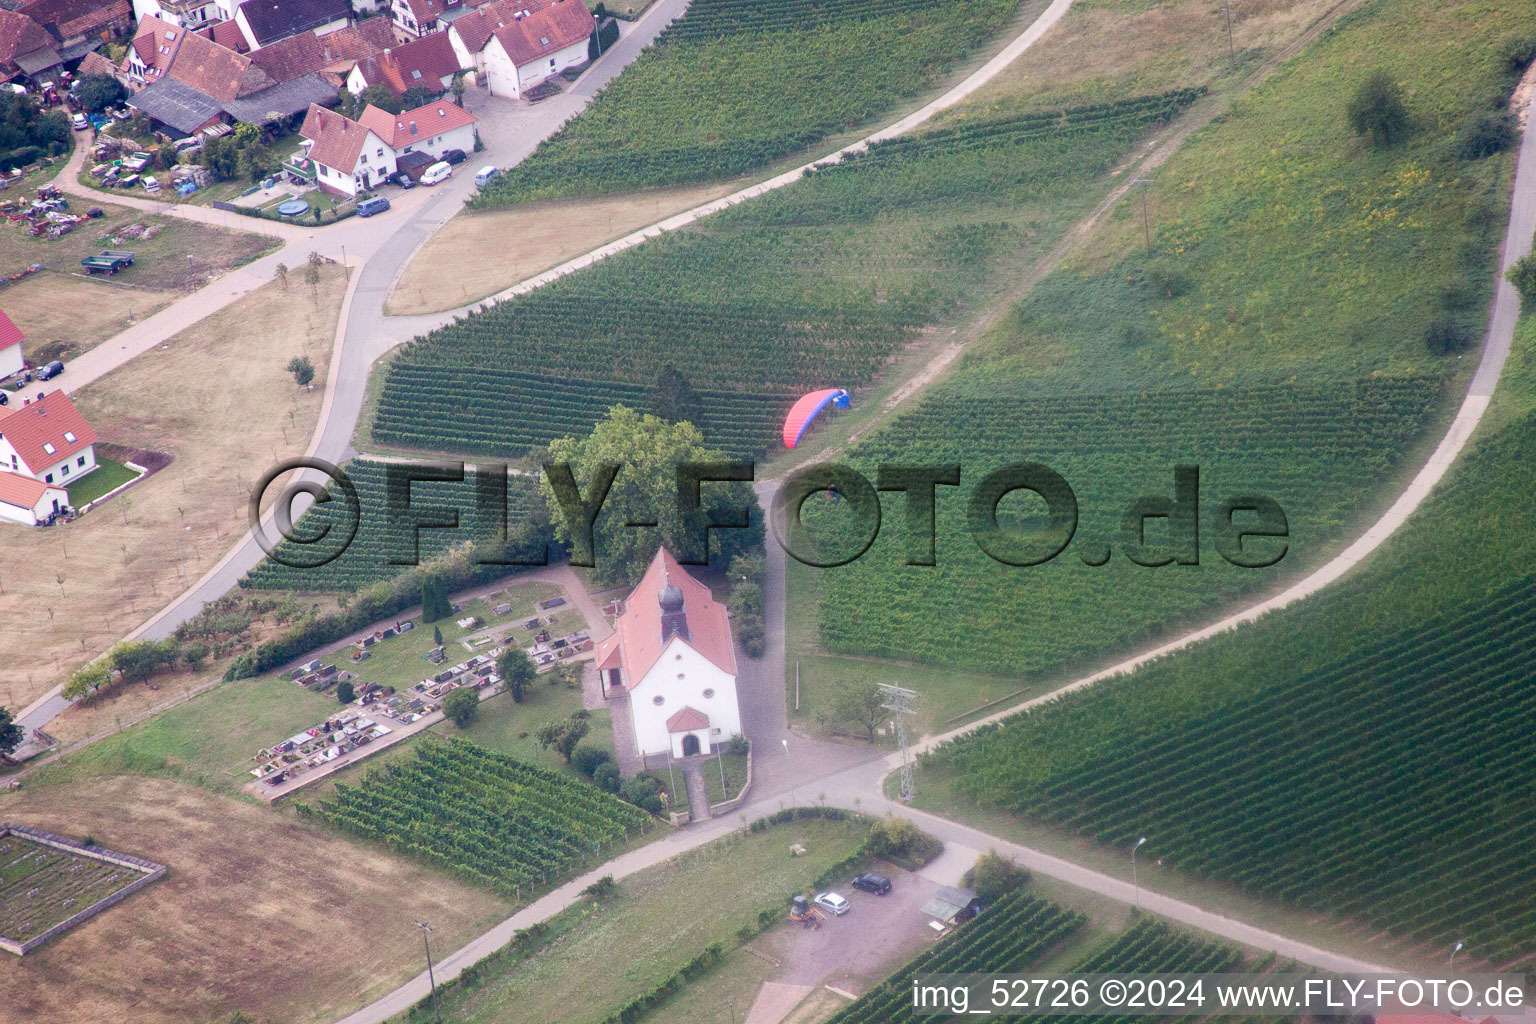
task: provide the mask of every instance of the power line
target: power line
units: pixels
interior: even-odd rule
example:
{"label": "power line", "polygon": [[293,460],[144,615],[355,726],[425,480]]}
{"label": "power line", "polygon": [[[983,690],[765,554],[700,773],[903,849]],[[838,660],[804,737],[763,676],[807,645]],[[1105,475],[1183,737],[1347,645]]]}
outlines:
{"label": "power line", "polygon": [[908,716],[914,714],[921,695],[916,691],[893,684],[878,684],[878,689],[883,699],[881,708],[893,712],[898,743],[902,759],[900,782],[900,795],[903,800],[909,802],[914,798],[913,764],[908,741]]}

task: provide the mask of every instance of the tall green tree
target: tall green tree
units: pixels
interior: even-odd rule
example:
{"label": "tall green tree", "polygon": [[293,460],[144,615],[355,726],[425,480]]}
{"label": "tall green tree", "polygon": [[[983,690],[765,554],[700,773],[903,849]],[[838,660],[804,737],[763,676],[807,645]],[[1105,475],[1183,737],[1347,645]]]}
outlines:
{"label": "tall green tree", "polygon": [[102,74],[87,74],[79,78],[74,90],[75,97],[87,112],[98,113],[123,101],[127,96],[127,90],[114,76]]}
{"label": "tall green tree", "polygon": [[444,714],[460,729],[467,728],[477,716],[480,702],[477,690],[473,687],[466,686],[453,689],[446,696],[443,703]]}
{"label": "tall green tree", "polygon": [[537,669],[534,663],[521,648],[512,647],[505,650],[498,656],[496,664],[497,672],[515,703],[521,703],[527,688],[536,677]]}
{"label": "tall green tree", "polygon": [[[569,463],[581,496],[589,502],[595,497],[593,484],[602,466],[620,466],[593,526],[593,536],[597,575],[606,583],[634,583],[662,544],[681,556],[690,537],[701,534],[705,520],[726,521],[739,511],[746,511],[749,525],[742,529],[710,530],[710,557],[724,564],[734,557],[763,547],[764,516],[749,482],[705,483],[701,486],[702,510],[686,523],[679,510],[678,465],[684,463],[716,463],[728,461],[724,454],[706,447],[699,429],[690,423],[675,423],[622,406],[614,406],[586,438],[563,438],[549,445],[549,464]],[[573,534],[547,473],[540,481],[546,502],[554,514],[556,538],[569,543]],[[626,523],[655,520],[657,528],[632,528]]]}
{"label": "tall green tree", "polygon": [[0,706],[0,754],[9,755],[25,738],[24,729],[14,721],[9,710]]}
{"label": "tall green tree", "polygon": [[400,97],[396,96],[386,85],[381,83],[369,87],[357,96],[357,109],[360,111],[370,105],[376,106],[392,114],[400,114],[405,108]]}
{"label": "tall green tree", "polygon": [[1408,133],[1410,119],[1401,88],[1386,71],[1377,70],[1359,85],[1348,103],[1347,114],[1351,126],[1358,135],[1368,135],[1377,148],[1386,148],[1402,140]]}

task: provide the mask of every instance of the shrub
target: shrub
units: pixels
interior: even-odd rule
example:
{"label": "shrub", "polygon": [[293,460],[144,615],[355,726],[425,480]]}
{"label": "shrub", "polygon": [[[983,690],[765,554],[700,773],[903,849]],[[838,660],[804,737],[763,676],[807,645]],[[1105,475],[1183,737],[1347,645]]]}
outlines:
{"label": "shrub", "polygon": [[472,687],[459,687],[449,692],[443,702],[444,713],[460,729],[466,728],[477,716],[480,702],[477,690]]}
{"label": "shrub", "polygon": [[1425,329],[1424,340],[1430,351],[1440,356],[1465,350],[1473,343],[1470,331],[1459,321],[1448,318],[1438,318],[1430,323]]}
{"label": "shrub", "polygon": [[765,649],[766,634],[761,614],[751,614],[740,617],[735,624],[735,635],[742,647],[751,658],[761,658]]}
{"label": "shrub", "polygon": [[622,780],[617,793],[621,799],[653,814],[660,814],[663,808],[659,793],[659,783],[652,779],[635,777]]}
{"label": "shrub", "polygon": [[1158,259],[1150,262],[1146,269],[1145,274],[1148,285],[1158,294],[1164,297],[1171,298],[1184,294],[1189,288],[1189,282],[1181,267],[1175,262],[1169,259]]}
{"label": "shrub", "polygon": [[1368,135],[1376,148],[1386,148],[1400,141],[1406,136],[1409,126],[1409,114],[1402,97],[1402,88],[1384,71],[1378,70],[1361,83],[1348,103],[1346,111],[1350,127],[1359,135]]}
{"label": "shrub", "polygon": [[123,101],[127,96],[127,90],[114,76],[102,74],[88,74],[79,78],[74,89],[75,97],[87,112],[98,113]]}
{"label": "shrub", "polygon": [[576,747],[571,757],[571,764],[583,774],[589,777],[595,777],[597,769],[604,765],[612,762],[612,755],[605,749],[596,745],[583,743]]}
{"label": "shrub", "polygon": [[746,756],[749,752],[750,748],[750,744],[746,737],[740,734],[734,734],[727,743],[727,752],[736,756]]}
{"label": "shrub", "polygon": [[1536,308],[1536,253],[1528,253],[1507,270],[1506,277],[1519,293],[1523,304],[1527,310]]}
{"label": "shrub", "polygon": [[613,876],[609,874],[603,876],[583,889],[581,895],[588,896],[596,900],[608,899],[618,891],[618,885]]}
{"label": "shrub", "polygon": [[963,886],[974,890],[981,899],[993,902],[1029,881],[1029,873],[1011,860],[997,852],[995,847],[979,857],[973,866],[965,872],[961,882]]}
{"label": "shrub", "polygon": [[599,765],[593,773],[593,780],[598,787],[607,793],[618,793],[620,786],[620,774],[617,765],[610,761]]}
{"label": "shrub", "polygon": [[1473,160],[1481,159],[1509,148],[1514,142],[1516,135],[1514,118],[1506,111],[1480,115],[1464,129],[1458,148],[1459,155],[1464,159]]}
{"label": "shrub", "polygon": [[[284,368],[293,375],[297,386],[306,387],[313,382],[315,375],[315,368],[312,361],[306,356],[295,356]],[[441,644],[440,638],[437,643]]]}
{"label": "shrub", "polygon": [[336,688],[336,696],[339,703],[346,704],[351,703],[355,698],[355,688],[351,682],[343,680],[339,682]]}

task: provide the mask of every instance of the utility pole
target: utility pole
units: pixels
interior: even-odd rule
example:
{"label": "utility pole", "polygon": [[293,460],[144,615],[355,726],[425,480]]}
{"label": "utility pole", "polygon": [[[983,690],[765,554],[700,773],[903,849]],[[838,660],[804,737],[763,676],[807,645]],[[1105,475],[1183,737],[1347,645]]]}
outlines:
{"label": "utility pole", "polygon": [[431,987],[431,996],[436,1024],[441,1024],[440,1009],[435,988],[435,980],[430,953],[428,934],[434,930],[430,925],[420,921],[414,922],[422,931],[429,976],[429,983]]}
{"label": "utility pole", "polygon": [[1131,852],[1131,862],[1133,873],[1133,887],[1135,895],[1135,905],[1139,910],[1139,881],[1137,877],[1136,864],[1136,854],[1140,847],[1147,842],[1147,837],[1143,836],[1134,845]]}
{"label": "utility pole", "polygon": [[883,699],[881,708],[893,712],[898,743],[901,753],[900,793],[902,800],[909,803],[916,796],[913,778],[913,761],[909,750],[908,716],[914,713],[920,696],[917,691],[901,687],[895,684],[878,684],[878,689]]}
{"label": "utility pole", "polygon": [[1141,187],[1141,201],[1144,225],[1145,245],[1148,253],[1151,253],[1150,228],[1147,194],[1148,186],[1156,179],[1150,178],[1137,178],[1132,181]]}
{"label": "utility pole", "polygon": [[1231,63],[1235,64],[1235,48],[1233,38],[1233,25],[1232,14],[1233,0],[1226,0],[1223,4],[1223,10],[1225,14],[1227,31],[1229,46],[1229,59]]}

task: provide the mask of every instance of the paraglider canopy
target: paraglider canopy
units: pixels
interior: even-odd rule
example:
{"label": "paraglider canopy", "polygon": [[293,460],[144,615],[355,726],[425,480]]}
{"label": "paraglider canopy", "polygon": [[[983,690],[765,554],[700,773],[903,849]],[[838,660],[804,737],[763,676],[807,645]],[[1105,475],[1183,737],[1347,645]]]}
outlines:
{"label": "paraglider canopy", "polygon": [[851,397],[847,390],[838,388],[815,391],[805,395],[796,402],[789,412],[783,427],[783,441],[787,449],[794,449],[814,419],[828,406],[834,406],[840,409],[848,409]]}

